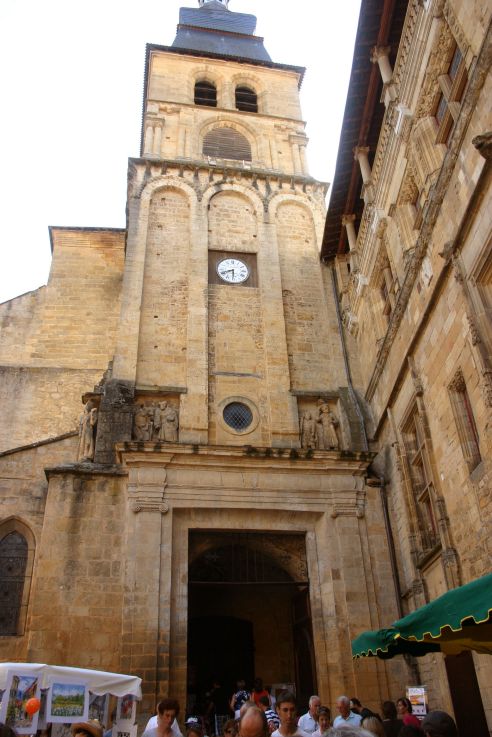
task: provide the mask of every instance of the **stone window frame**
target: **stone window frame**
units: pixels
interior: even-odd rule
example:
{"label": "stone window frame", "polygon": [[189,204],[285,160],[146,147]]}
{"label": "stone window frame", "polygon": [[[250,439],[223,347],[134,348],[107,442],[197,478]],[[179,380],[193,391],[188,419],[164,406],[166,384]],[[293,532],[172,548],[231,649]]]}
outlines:
{"label": "stone window frame", "polygon": [[[216,83],[206,78],[199,76],[195,81],[193,91],[193,100],[195,105],[213,108],[217,108],[218,104],[218,92]],[[211,100],[209,101],[207,97],[201,97],[197,99],[197,92],[200,88],[202,86],[203,91],[215,91],[215,100]]]}
{"label": "stone window frame", "polygon": [[[242,83],[236,85],[234,93],[235,105],[235,109],[241,111],[255,114],[259,112],[258,99],[258,95],[255,89],[249,84]],[[238,96],[242,96],[241,100]]]}
{"label": "stone window frame", "polygon": [[441,545],[439,530],[439,511],[436,506],[436,486],[434,477],[431,441],[426,414],[423,408],[421,398],[415,398],[410,405],[400,424],[399,433],[401,439],[402,457],[406,472],[404,476],[407,485],[412,506],[411,513],[416,522],[418,551],[418,557],[425,557],[438,549]]}
{"label": "stone window frame", "polygon": [[4,635],[0,634],[0,638],[5,637],[9,637],[22,636],[25,631],[32,580],[36,548],[36,542],[34,534],[28,525],[21,520],[15,517],[10,517],[0,522],[0,541],[12,533],[15,532],[23,536],[27,544],[27,558],[24,579],[24,584],[21,599],[16,633],[12,635]]}
{"label": "stone window frame", "polygon": [[482,461],[482,456],[480,450],[480,439],[473,411],[472,405],[461,367],[455,374],[452,380],[448,386],[448,392],[459,439],[465,462],[471,474]]}
{"label": "stone window frame", "polygon": [[[240,436],[250,434],[255,431],[258,426],[260,419],[259,411],[257,407],[249,398],[239,395],[233,395],[225,398],[220,401],[217,406],[217,414],[216,419],[221,428],[230,434]],[[242,430],[235,429],[226,423],[223,417],[224,408],[231,403],[240,403],[245,405],[250,409],[253,418],[251,424],[246,428]]]}
{"label": "stone window frame", "polygon": [[469,287],[475,310],[475,315],[481,328],[481,333],[486,343],[489,354],[492,358],[492,233],[477,256],[470,270]]}
{"label": "stone window frame", "polygon": [[436,143],[448,145],[454,125],[458,117],[468,78],[464,55],[454,37],[453,42],[447,54],[445,72],[437,77],[438,85],[432,113],[436,120],[437,128]]}

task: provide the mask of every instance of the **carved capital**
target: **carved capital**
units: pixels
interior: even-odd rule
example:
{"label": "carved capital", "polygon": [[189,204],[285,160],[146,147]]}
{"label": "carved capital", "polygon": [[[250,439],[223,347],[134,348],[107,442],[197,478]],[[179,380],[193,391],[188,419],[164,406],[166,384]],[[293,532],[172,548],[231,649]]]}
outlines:
{"label": "carved capital", "polygon": [[353,150],[355,160],[359,160],[361,157],[363,158],[367,157],[370,149],[368,146],[356,146]]}
{"label": "carved capital", "polygon": [[468,312],[466,315],[469,327],[472,345],[476,345],[481,343],[481,338],[477,327],[473,317]]}
{"label": "carved capital", "polygon": [[341,220],[344,227],[348,224],[350,223],[354,223],[356,218],[356,214],[343,214]]}
{"label": "carved capital", "polygon": [[483,382],[482,387],[483,392],[484,402],[487,407],[492,407],[492,369],[487,368],[482,371]]}
{"label": "carved capital", "polygon": [[132,503],[131,508],[134,513],[138,513],[142,511],[156,512],[160,512],[162,514],[166,514],[169,510],[169,506],[166,502],[158,503],[151,500],[140,500]]}
{"label": "carved capital", "polygon": [[463,375],[461,369],[459,369],[454,376],[452,380],[449,385],[450,390],[458,393],[462,393],[466,391],[466,386]]}
{"label": "carved capital", "polygon": [[384,57],[388,58],[391,51],[391,46],[374,46],[371,51],[370,59],[372,63],[377,63],[380,58]]}

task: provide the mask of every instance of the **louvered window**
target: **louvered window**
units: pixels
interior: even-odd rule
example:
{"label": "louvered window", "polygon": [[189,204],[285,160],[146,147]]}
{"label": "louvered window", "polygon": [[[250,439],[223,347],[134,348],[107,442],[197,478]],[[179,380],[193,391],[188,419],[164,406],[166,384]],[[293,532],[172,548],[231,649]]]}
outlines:
{"label": "louvered window", "polygon": [[237,87],[235,95],[236,99],[236,109],[242,111],[256,113],[258,112],[257,95],[252,89],[243,86],[241,87]]}
{"label": "louvered window", "polygon": [[195,85],[194,101],[196,105],[215,107],[217,106],[217,94],[216,87],[211,83],[204,81],[198,81]]}
{"label": "louvered window", "polygon": [[226,127],[212,129],[205,137],[203,145],[203,154],[208,157],[227,159],[248,161],[252,160],[251,148],[248,140],[234,129]]}

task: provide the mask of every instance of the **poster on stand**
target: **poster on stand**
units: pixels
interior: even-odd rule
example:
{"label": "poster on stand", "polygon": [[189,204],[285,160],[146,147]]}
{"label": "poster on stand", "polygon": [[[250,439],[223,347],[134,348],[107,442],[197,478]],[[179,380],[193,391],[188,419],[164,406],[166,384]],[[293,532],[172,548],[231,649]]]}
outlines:
{"label": "poster on stand", "polygon": [[127,721],[125,722],[117,723],[113,725],[112,732],[112,737],[137,737],[137,725],[133,725]]}
{"label": "poster on stand", "polygon": [[3,695],[0,707],[0,723],[3,723],[12,728],[18,735],[29,734],[34,734],[37,730],[39,712],[31,715],[26,712],[25,705],[30,698],[40,698],[39,675],[26,673],[19,674],[14,671],[9,671],[7,675],[7,685]]}
{"label": "poster on stand", "polygon": [[47,695],[47,689],[42,689],[40,693],[40,699],[41,705],[39,710],[38,719],[37,729],[40,730],[46,729],[47,725],[46,717]]}
{"label": "poster on stand", "polygon": [[77,682],[72,679],[57,677],[51,680],[48,695],[46,716],[47,722],[68,724],[80,721],[87,721],[89,709],[89,694],[87,682]]}
{"label": "poster on stand", "polygon": [[117,699],[116,723],[125,722],[130,722],[132,725],[135,721],[136,715],[136,700],[135,696],[131,694],[129,694]]}
{"label": "poster on stand", "polygon": [[416,687],[407,687],[407,697],[410,701],[412,705],[412,713],[416,716],[421,719],[428,713],[428,703],[427,686],[418,686]]}

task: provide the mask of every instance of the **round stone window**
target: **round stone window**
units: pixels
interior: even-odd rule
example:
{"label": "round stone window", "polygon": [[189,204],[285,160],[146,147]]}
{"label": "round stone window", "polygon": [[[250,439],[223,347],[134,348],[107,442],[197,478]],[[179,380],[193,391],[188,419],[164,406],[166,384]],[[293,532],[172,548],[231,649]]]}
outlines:
{"label": "round stone window", "polygon": [[245,404],[241,402],[231,402],[224,407],[223,412],[223,418],[226,424],[234,430],[240,432],[245,430],[250,426],[253,421],[253,414],[250,408]]}

